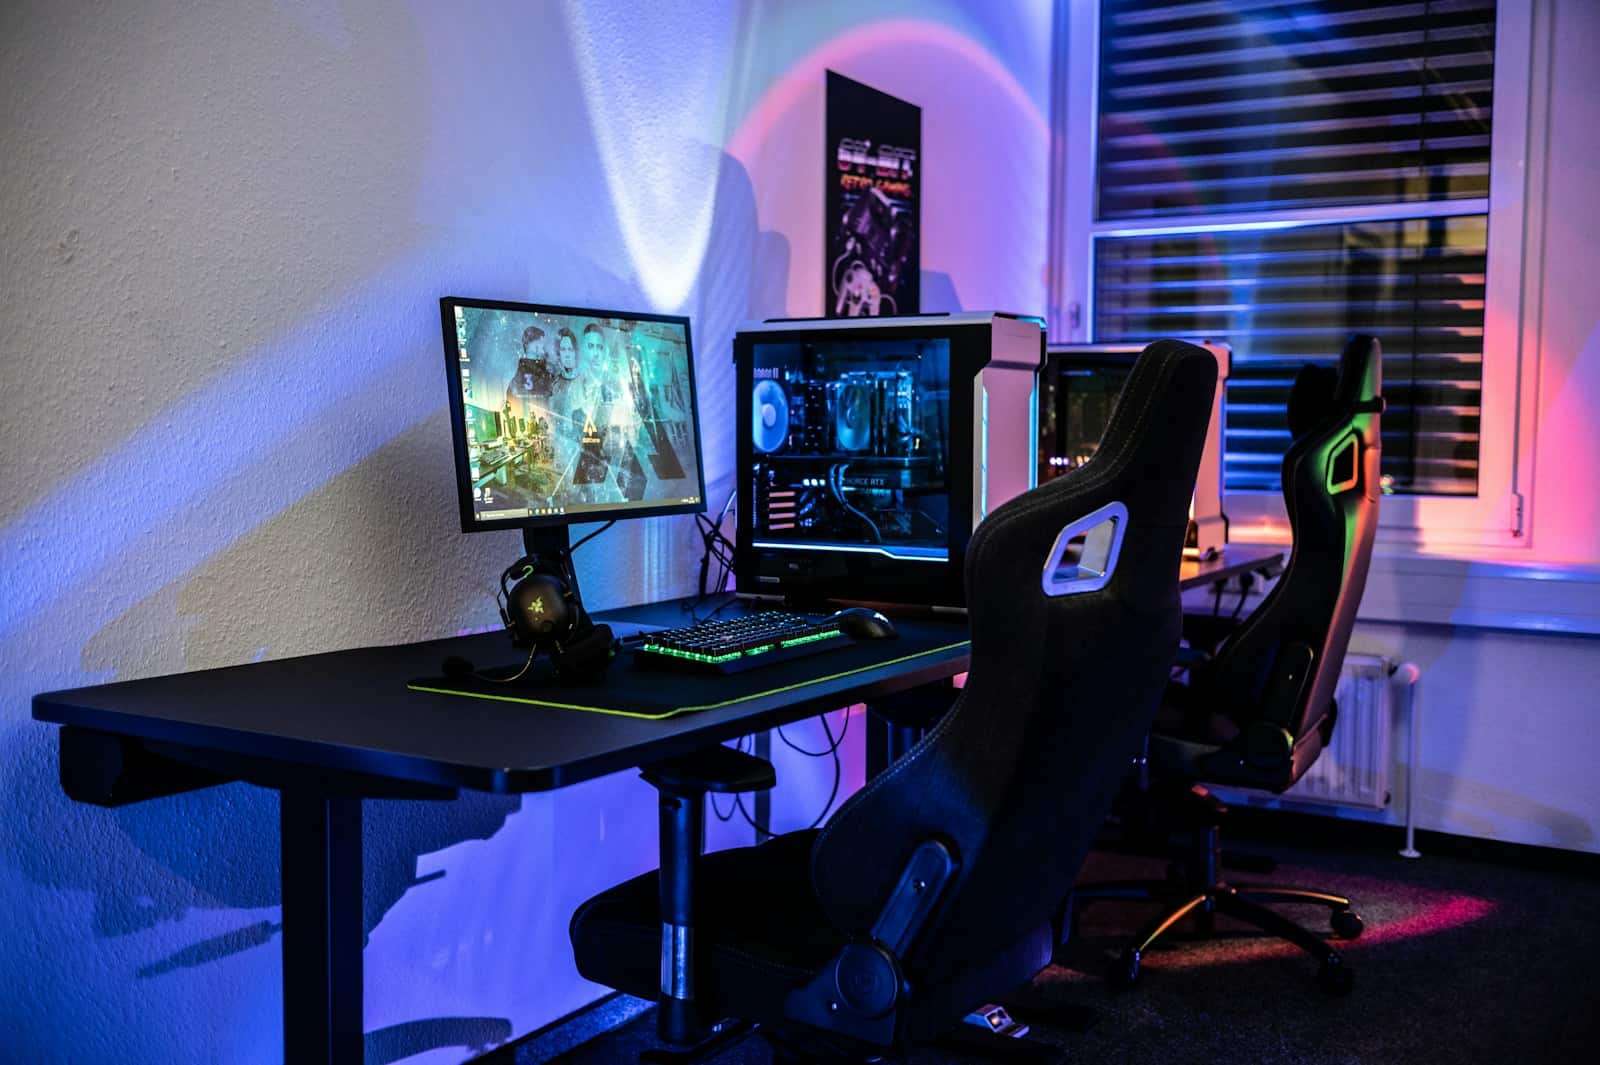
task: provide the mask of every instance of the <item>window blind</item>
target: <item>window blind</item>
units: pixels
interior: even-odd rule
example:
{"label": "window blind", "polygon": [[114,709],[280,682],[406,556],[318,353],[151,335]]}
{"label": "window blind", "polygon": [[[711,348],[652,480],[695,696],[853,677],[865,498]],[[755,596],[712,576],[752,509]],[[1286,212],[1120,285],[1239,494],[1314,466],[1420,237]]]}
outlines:
{"label": "window blind", "polygon": [[1162,235],[1097,239],[1094,333],[1098,340],[1146,341],[1167,336],[1226,339],[1234,350],[1225,421],[1225,485],[1229,491],[1279,491],[1281,458],[1290,441],[1284,414],[1293,377],[1305,362],[1335,365],[1344,339],[1352,331],[1378,335],[1384,349],[1384,449],[1382,468],[1395,492],[1472,496],[1477,488],[1486,244],[1484,215],[1302,226],[1286,230]]}
{"label": "window blind", "polygon": [[1225,484],[1230,491],[1279,491],[1281,457],[1290,440],[1283,416],[1292,377],[1306,361],[1333,365],[1349,331],[1371,332],[1383,342],[1386,397],[1383,470],[1389,490],[1414,494],[1475,495],[1478,487],[1493,44],[1493,0],[1321,0],[1286,3],[1261,0],[1102,0],[1096,216],[1093,231],[1093,337],[1104,342],[1173,336],[1227,340],[1235,351],[1226,425]]}
{"label": "window blind", "polygon": [[1243,0],[1151,3],[1147,0],[1105,0],[1102,6],[1099,97],[1098,218],[1119,219],[1196,213],[1485,197],[1488,190],[1494,21],[1494,0],[1427,0],[1405,3],[1346,0],[1288,3]]}

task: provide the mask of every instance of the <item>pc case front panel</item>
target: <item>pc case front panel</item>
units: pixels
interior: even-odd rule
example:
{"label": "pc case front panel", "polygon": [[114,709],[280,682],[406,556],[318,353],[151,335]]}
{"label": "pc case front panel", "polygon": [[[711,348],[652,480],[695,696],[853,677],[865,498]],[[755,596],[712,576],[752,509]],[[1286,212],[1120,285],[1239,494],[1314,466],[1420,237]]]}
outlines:
{"label": "pc case front panel", "polygon": [[974,408],[978,413],[974,443],[973,492],[973,529],[997,506],[1037,486],[1037,392],[1044,351],[1042,330],[1033,321],[998,317],[992,321],[991,357],[974,381]]}

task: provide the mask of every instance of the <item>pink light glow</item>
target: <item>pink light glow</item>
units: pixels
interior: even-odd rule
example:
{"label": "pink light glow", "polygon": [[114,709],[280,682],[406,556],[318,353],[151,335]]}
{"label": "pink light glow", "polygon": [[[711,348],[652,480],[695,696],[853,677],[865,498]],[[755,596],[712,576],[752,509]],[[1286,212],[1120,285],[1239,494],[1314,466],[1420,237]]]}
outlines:
{"label": "pink light glow", "polygon": [[[823,258],[824,71],[831,69],[923,107],[922,270],[940,277],[940,288],[923,291],[924,310],[995,306],[1036,311],[1043,308],[1044,220],[1048,212],[1046,172],[1049,139],[1048,122],[1011,71],[983,45],[946,26],[914,19],[889,19],[866,24],[816,46],[777,75],[726,140],[726,152],[747,170],[754,190],[759,226],[786,241],[788,273],[784,313],[818,313],[823,305],[822,276],[810,266]],[[996,241],[1017,243],[1017,253],[997,258],[991,253]]]}
{"label": "pink light glow", "polygon": [[[1360,938],[1355,940],[1330,939],[1329,943],[1342,953],[1351,953],[1364,948],[1444,932],[1485,918],[1497,908],[1494,902],[1478,897],[1462,895],[1438,896],[1418,911],[1388,922],[1370,924]],[[1141,959],[1144,966],[1161,969],[1178,969],[1225,964],[1250,963],[1276,957],[1294,956],[1302,953],[1295,945],[1264,935],[1243,948],[1236,939],[1228,939],[1226,953],[1205,949],[1203,944],[1193,944],[1198,949],[1166,950],[1159,946]],[[1302,912],[1311,913],[1309,908],[1298,907]],[[1371,891],[1372,897],[1378,897],[1378,891]]]}
{"label": "pink light glow", "polygon": [[821,97],[825,70],[851,66],[852,61],[880,49],[919,54],[919,65],[933,66],[940,61],[932,52],[942,50],[953,54],[967,66],[1001,88],[1042,139],[1048,137],[1048,124],[1019,82],[997,57],[969,38],[939,23],[904,18],[875,21],[830,39],[794,63],[788,72],[771,87],[750,111],[727,142],[726,151],[748,166],[769,132],[779,125],[784,114],[814,96]]}

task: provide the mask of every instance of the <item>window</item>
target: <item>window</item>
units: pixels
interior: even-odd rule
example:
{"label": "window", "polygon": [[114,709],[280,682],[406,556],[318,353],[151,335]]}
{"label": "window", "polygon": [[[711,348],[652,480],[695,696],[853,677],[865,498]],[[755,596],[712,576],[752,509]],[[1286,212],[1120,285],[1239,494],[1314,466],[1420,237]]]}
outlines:
{"label": "window", "polygon": [[1293,376],[1303,362],[1335,363],[1345,334],[1370,331],[1384,343],[1384,453],[1385,539],[1488,543],[1516,542],[1519,512],[1514,496],[1519,369],[1524,134],[1527,128],[1530,17],[1497,10],[1494,0],[1230,0],[1080,0],[1069,5],[1064,75],[1058,95],[1066,150],[1057,179],[1059,255],[1054,338],[1141,341],[1170,336],[1227,340],[1234,352],[1225,428],[1227,510],[1239,533],[1283,531],[1279,467],[1289,439],[1283,413]]}

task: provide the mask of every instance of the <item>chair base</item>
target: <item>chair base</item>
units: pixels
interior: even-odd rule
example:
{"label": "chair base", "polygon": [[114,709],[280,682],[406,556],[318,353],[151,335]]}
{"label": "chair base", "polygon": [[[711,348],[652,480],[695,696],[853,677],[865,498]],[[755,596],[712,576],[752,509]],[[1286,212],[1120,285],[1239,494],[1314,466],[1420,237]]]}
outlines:
{"label": "chair base", "polygon": [[[824,1032],[727,1020],[713,1027],[712,1034],[695,1045],[678,1048],[655,1048],[639,1053],[638,1065],[692,1065],[713,1060],[729,1048],[753,1035],[761,1035],[772,1049],[774,1065],[871,1065],[901,1061],[903,1054],[831,1039]],[[932,1046],[1003,1065],[1066,1065],[1064,1051],[1035,1039],[1003,1036],[963,1023],[941,1035]],[[1084,1007],[1050,1004],[1027,997],[1023,1017],[1048,1021],[1081,1032],[1092,1026],[1096,1013]],[[904,1053],[914,1053],[917,1048],[908,1048]]]}
{"label": "chair base", "polygon": [[[1021,1038],[999,1035],[962,1023],[932,1042],[931,1047],[1002,1065],[1067,1065],[1066,1052],[1051,1045],[1025,1036]],[[860,1051],[829,1044],[821,1044],[812,1039],[792,1039],[764,1031],[773,1050],[774,1065],[890,1065],[927,1047],[908,1048],[904,1051]]]}
{"label": "chair base", "polygon": [[1197,831],[1195,853],[1184,876],[1169,875],[1167,880],[1136,880],[1093,883],[1076,887],[1068,901],[1066,920],[1069,941],[1074,935],[1076,914],[1084,903],[1097,900],[1144,901],[1164,904],[1161,912],[1142,928],[1113,961],[1108,976],[1114,987],[1129,988],[1138,983],[1143,959],[1155,943],[1186,919],[1192,917],[1201,936],[1212,936],[1217,913],[1239,920],[1295,945],[1319,961],[1318,986],[1334,996],[1351,992],[1354,974],[1341,955],[1320,935],[1267,907],[1269,903],[1315,904],[1328,908],[1332,933],[1342,939],[1356,939],[1365,927],[1348,898],[1319,890],[1272,885],[1230,884],[1220,879],[1220,830],[1214,823]]}
{"label": "chair base", "polygon": [[713,1025],[708,1035],[698,1042],[688,1046],[655,1048],[641,1052],[638,1058],[639,1065],[692,1065],[714,1058],[723,1051],[756,1033],[758,1026],[748,1022],[729,1020]]}

